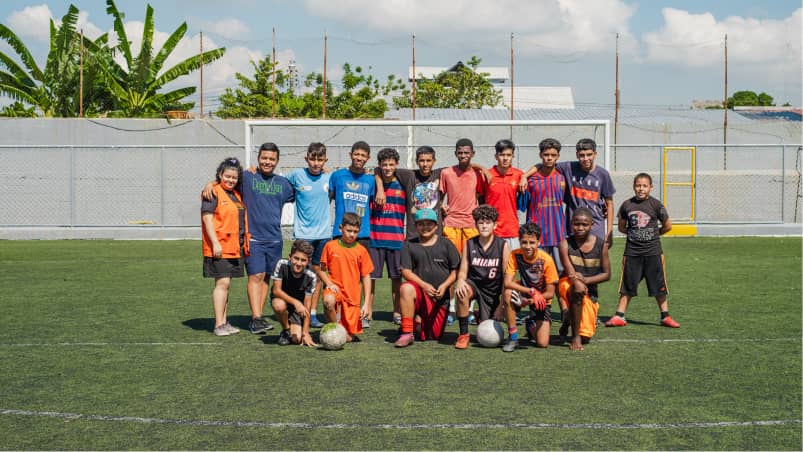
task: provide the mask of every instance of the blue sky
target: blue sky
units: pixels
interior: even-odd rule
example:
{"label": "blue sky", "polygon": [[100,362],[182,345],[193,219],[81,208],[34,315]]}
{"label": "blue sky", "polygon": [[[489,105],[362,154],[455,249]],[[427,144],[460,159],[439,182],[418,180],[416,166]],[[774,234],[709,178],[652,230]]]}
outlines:
{"label": "blue sky", "polygon": [[[689,105],[693,99],[720,99],[723,94],[723,35],[728,34],[730,92],[742,89],[768,92],[778,101],[801,105],[801,1],[782,0],[763,1],[729,0],[630,1],[626,0],[515,0],[434,2],[430,0],[305,0],[301,1],[213,0],[153,0],[158,44],[184,20],[189,26],[185,41],[176,51],[176,61],[198,51],[198,32],[204,31],[204,48],[226,46],[227,56],[205,68],[205,96],[211,109],[224,87],[235,86],[234,72],[252,73],[248,60],[270,54],[272,29],[276,27],[279,64],[295,60],[303,72],[323,70],[323,34],[328,33],[328,79],[337,80],[342,63],[372,67],[372,73],[382,78],[389,74],[405,75],[411,59],[410,34],[416,33],[416,58],[418,66],[446,66],[477,54],[487,66],[509,66],[511,31],[514,35],[516,86],[572,86],[577,105],[613,104],[615,33],[620,33],[620,87],[623,105]],[[24,40],[41,63],[46,55],[47,20],[62,17],[70,2],[45,0],[5,0],[0,3],[0,19]],[[80,24],[88,35],[111,31],[112,23],[102,0],[74,0],[82,13]],[[125,13],[129,38],[138,46],[147,1],[117,0],[117,7]],[[190,75],[185,83],[197,83],[197,75]],[[3,43],[0,50],[9,53],[10,49]]]}

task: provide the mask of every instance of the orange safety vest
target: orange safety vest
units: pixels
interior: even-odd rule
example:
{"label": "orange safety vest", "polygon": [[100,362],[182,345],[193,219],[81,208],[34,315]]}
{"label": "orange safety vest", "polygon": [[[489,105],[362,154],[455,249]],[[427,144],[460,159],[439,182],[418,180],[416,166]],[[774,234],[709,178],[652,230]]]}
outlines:
{"label": "orange safety vest", "polygon": [[[215,184],[213,188],[218,202],[216,209],[213,215],[214,232],[222,248],[222,258],[236,258],[240,257],[239,235],[239,213],[237,205],[233,202],[227,192],[219,184]],[[206,232],[206,226],[202,223],[203,255],[207,257],[213,257],[212,244]],[[243,247],[245,256],[249,255],[248,251],[250,235],[248,232],[247,219],[247,213],[244,220],[245,236]],[[242,199],[240,194],[234,190],[234,194],[238,201],[242,204]]]}

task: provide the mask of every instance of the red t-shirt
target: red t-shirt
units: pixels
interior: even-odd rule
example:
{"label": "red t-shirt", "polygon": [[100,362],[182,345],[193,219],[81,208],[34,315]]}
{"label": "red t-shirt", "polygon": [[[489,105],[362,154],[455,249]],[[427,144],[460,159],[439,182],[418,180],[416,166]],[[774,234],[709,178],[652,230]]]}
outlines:
{"label": "red t-shirt", "polygon": [[494,231],[495,235],[501,238],[518,238],[519,224],[517,212],[517,203],[518,187],[520,179],[523,174],[521,170],[511,167],[505,175],[501,175],[495,166],[488,170],[492,177],[490,184],[488,184],[485,190],[485,202],[490,205],[496,208],[499,214],[497,225]]}

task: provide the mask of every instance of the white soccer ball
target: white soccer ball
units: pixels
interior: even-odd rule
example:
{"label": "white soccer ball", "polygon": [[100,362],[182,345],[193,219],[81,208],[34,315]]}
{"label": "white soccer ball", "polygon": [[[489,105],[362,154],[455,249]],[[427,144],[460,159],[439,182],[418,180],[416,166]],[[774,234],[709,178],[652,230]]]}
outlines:
{"label": "white soccer ball", "polygon": [[341,324],[332,322],[334,323],[328,323],[321,328],[319,340],[323,348],[329,350],[339,350],[343,348],[347,338],[347,331]]}
{"label": "white soccer ball", "polygon": [[502,342],[504,338],[504,329],[501,323],[492,319],[487,319],[479,324],[477,331],[477,339],[481,346],[492,348],[498,347]]}

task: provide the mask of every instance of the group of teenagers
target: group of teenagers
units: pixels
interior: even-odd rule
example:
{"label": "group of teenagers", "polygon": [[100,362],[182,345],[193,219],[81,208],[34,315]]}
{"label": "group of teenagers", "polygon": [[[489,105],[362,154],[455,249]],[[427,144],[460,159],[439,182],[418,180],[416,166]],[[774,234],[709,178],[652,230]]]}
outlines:
{"label": "group of teenagers", "polygon": [[[512,166],[516,146],[511,140],[501,139],[494,145],[496,165],[487,169],[471,162],[475,152],[472,141],[462,137],[455,144],[456,165],[435,169],[436,153],[430,145],[416,149],[416,171],[399,167],[399,152],[391,148],[380,149],[374,171],[365,168],[371,156],[370,145],[360,140],[351,146],[349,167],[328,172],[325,144],[311,142],[305,156],[307,166],[284,176],[275,173],[281,152],[274,143],[265,143],[258,149],[257,166],[245,169],[237,158],[226,158],[217,168],[215,182],[207,183],[202,193],[203,276],[216,280],[212,295],[215,318],[214,335],[226,336],[240,331],[226,320],[230,279],[248,274],[247,292],[252,315],[248,330],[257,335],[273,328],[262,316],[269,292],[273,311],[282,328],[277,343],[316,346],[309,329],[322,326],[316,315],[318,300],[322,298],[325,322],[339,322],[347,330],[347,341],[357,341],[373,317],[375,283],[387,267],[393,305],[393,323],[400,326],[395,347],[406,347],[417,341],[440,340],[455,316],[460,330],[454,348],[465,349],[470,345],[469,323],[492,319],[508,323],[508,336],[502,350],[509,353],[519,348],[518,313],[529,310],[524,323],[527,336],[538,348],[550,345],[551,303],[557,296],[562,320],[558,337],[573,350],[582,350],[596,332],[598,309],[598,285],[611,279],[608,249],[613,245],[614,186],[608,171],[596,164],[596,142],[584,138],[576,143],[576,161],[559,162],[561,143],[550,137],[539,142],[540,162],[524,172]],[[658,303],[663,327],[679,328],[679,324],[669,316],[665,265],[659,236],[671,230],[671,221],[663,203],[649,195],[653,186],[651,176],[640,172],[633,180],[634,196],[624,202],[617,212],[618,228],[626,237],[617,311],[604,325],[612,327],[626,326],[625,311],[642,278]],[[285,203],[295,202],[294,239],[288,256],[282,259],[281,211]],[[525,212],[526,222],[520,225],[518,211]]]}

